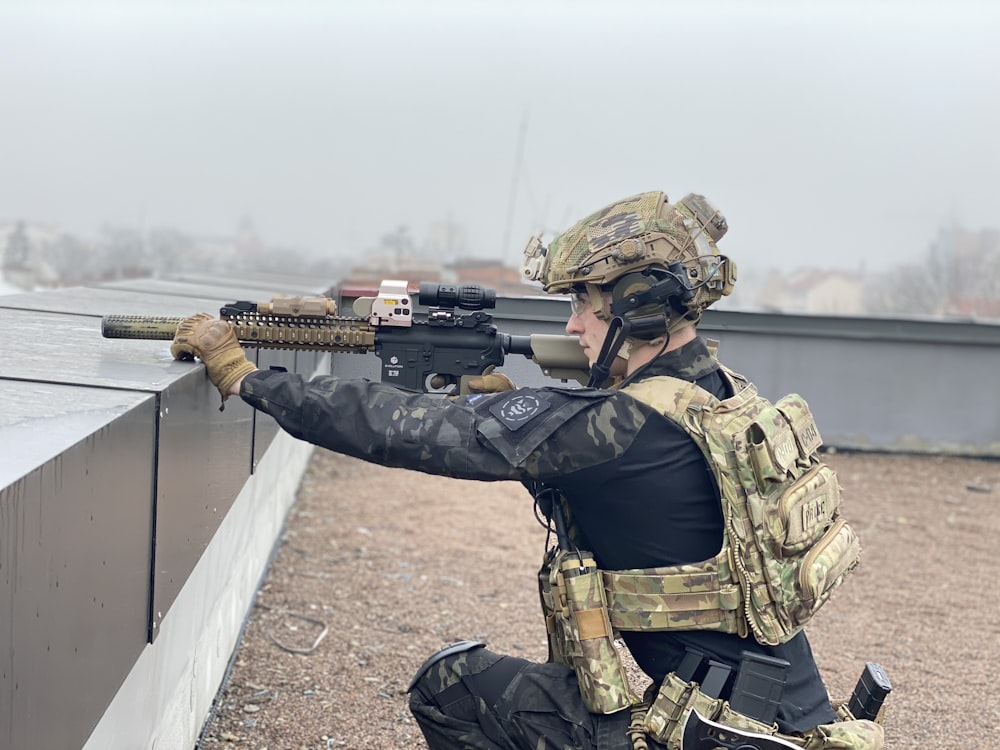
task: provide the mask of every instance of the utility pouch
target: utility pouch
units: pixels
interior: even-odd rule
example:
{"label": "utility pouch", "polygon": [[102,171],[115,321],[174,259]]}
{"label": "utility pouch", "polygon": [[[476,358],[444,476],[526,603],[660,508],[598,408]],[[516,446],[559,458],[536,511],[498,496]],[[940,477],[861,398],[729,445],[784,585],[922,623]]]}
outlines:
{"label": "utility pouch", "polygon": [[556,562],[557,550],[554,548],[547,551],[538,575],[538,581],[540,602],[545,624],[549,655],[548,661],[573,667],[567,642],[567,624],[562,612],[564,604],[560,599],[559,571]]}
{"label": "utility pouch", "polygon": [[860,553],[860,542],[852,527],[839,518],[803,558],[798,574],[798,583],[802,612],[799,619],[802,622],[807,621],[830,596],[832,592],[841,582],[844,576],[858,564]]}
{"label": "utility pouch", "polygon": [[681,750],[683,722],[690,710],[695,709],[703,716],[714,717],[718,711],[722,700],[704,695],[695,682],[686,682],[673,673],[669,673],[660,686],[645,717],[645,730],[653,739],[671,750]]}
{"label": "utility pouch", "polygon": [[579,551],[568,552],[560,550],[555,554],[558,565],[556,584],[562,608],[556,613],[557,629],[564,633],[570,664],[576,673],[582,697],[589,711],[602,714],[610,714],[631,706],[638,701],[632,692],[614,637],[609,617],[602,575],[590,553]]}
{"label": "utility pouch", "polygon": [[846,720],[817,726],[803,738],[797,738],[797,742],[803,744],[804,750],[883,750],[885,743],[883,727],[878,723],[867,720]]}
{"label": "utility pouch", "polygon": [[749,426],[735,430],[732,439],[736,463],[753,469],[739,475],[741,503],[733,504],[729,527],[749,600],[748,619],[756,641],[774,645],[788,640],[806,624],[860,561],[860,543],[852,527],[840,516],[841,490],[836,476],[813,452],[822,442],[805,401],[793,394],[778,401],[774,406],[761,402],[758,412],[748,416]]}
{"label": "utility pouch", "polygon": [[718,716],[714,719],[717,723],[726,725],[727,726],[760,734],[773,735],[777,732],[777,724],[767,725],[749,716],[743,714],[732,709],[728,701],[723,701]]}

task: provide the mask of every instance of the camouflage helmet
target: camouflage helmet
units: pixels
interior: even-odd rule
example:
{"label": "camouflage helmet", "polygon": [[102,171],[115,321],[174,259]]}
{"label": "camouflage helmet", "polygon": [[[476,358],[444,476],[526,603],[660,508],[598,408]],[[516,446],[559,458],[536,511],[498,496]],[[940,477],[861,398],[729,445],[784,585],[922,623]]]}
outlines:
{"label": "camouflage helmet", "polygon": [[656,269],[676,275],[686,288],[683,311],[675,311],[675,316],[697,321],[701,311],[731,292],[736,279],[735,265],[718,251],[716,242],[724,236],[728,228],[724,216],[701,195],[690,194],[671,205],[663,192],[647,192],[614,202],[579,221],[544,247],[536,235],[526,247],[522,273],[525,279],[541,282],[546,293],[557,294],[580,290],[614,290],[613,294],[628,293],[633,282],[643,284],[642,273]]}

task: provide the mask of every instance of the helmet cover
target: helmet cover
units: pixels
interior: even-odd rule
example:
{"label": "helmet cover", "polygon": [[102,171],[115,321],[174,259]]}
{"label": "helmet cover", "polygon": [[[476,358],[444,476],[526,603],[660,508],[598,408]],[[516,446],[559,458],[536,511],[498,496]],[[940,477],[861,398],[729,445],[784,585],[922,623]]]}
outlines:
{"label": "helmet cover", "polygon": [[664,192],[647,192],[617,201],[585,217],[557,237],[545,248],[538,237],[533,237],[525,251],[522,273],[526,279],[540,281],[545,292],[551,294],[568,293],[576,289],[607,289],[624,276],[650,269],[681,271],[684,283],[692,293],[688,296],[687,317],[696,320],[701,311],[731,291],[736,279],[735,265],[725,256],[720,255],[716,243],[728,230],[725,217],[701,195],[689,194],[675,204],[670,204]]}

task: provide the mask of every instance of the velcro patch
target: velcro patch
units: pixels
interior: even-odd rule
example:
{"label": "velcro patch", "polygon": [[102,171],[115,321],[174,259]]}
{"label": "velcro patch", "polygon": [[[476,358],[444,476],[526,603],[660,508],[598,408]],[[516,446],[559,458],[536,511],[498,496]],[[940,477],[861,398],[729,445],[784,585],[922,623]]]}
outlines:
{"label": "velcro patch", "polygon": [[551,404],[547,398],[536,390],[522,389],[514,392],[506,398],[491,405],[489,409],[490,413],[511,431],[517,431],[537,416],[550,408]]}
{"label": "velcro patch", "polygon": [[578,413],[599,401],[610,397],[613,392],[596,389],[522,388],[516,391],[493,394],[472,407],[479,414],[477,431],[480,437],[491,445],[513,466],[520,466],[528,456]]}

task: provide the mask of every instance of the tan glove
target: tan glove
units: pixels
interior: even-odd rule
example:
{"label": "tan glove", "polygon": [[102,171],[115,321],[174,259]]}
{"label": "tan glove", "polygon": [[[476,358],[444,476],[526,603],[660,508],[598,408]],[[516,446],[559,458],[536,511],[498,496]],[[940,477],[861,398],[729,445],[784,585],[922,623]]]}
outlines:
{"label": "tan glove", "polygon": [[467,381],[467,386],[470,394],[496,393],[516,390],[515,384],[504,374],[488,370],[483,375],[469,377]]}
{"label": "tan glove", "polygon": [[197,356],[205,364],[210,380],[218,389],[224,402],[230,394],[230,389],[247,374],[257,369],[246,357],[244,351],[230,325],[205,313],[201,313],[181,320],[170,348],[173,358],[181,360],[189,360]]}

